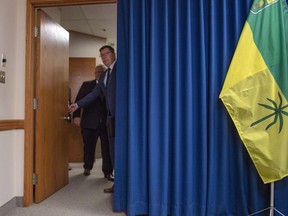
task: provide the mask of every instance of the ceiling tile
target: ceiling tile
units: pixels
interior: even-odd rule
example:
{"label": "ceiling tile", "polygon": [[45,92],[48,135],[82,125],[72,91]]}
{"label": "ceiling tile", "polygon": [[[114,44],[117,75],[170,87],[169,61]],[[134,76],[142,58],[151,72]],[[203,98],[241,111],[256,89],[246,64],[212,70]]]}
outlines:
{"label": "ceiling tile", "polygon": [[71,6],[67,6],[59,7],[61,16],[60,24],[66,29],[97,36],[107,38],[111,43],[111,41],[116,45],[117,37],[117,3],[111,4],[97,4],[91,5]]}
{"label": "ceiling tile", "polygon": [[61,16],[61,20],[80,20],[85,19],[85,17],[80,7],[78,6],[66,6],[64,7],[60,7]]}
{"label": "ceiling tile", "polygon": [[101,19],[105,18],[107,19],[116,20],[117,18],[117,4],[96,4],[94,5],[87,5],[81,6],[81,8],[83,11],[86,17],[86,19]]}
{"label": "ceiling tile", "polygon": [[71,30],[84,33],[89,34],[93,34],[93,33],[89,26],[85,20],[83,21],[84,20],[75,21],[77,20],[72,21],[70,20],[68,21],[61,21],[61,24],[65,29],[70,30]]}

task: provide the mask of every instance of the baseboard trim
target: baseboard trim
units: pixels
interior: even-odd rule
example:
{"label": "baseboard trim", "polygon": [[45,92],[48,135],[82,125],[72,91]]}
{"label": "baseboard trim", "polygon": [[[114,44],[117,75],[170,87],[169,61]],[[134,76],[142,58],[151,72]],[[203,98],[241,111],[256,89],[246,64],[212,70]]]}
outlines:
{"label": "baseboard trim", "polygon": [[15,197],[13,198],[2,206],[0,208],[0,215],[6,215],[15,208],[18,207],[23,207],[23,197]]}

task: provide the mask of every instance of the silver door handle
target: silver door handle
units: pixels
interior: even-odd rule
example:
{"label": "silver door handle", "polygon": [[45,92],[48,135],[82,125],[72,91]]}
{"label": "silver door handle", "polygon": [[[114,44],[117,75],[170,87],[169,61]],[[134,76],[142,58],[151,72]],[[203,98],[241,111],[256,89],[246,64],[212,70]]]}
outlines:
{"label": "silver door handle", "polygon": [[69,121],[71,121],[71,116],[64,116],[64,120]]}

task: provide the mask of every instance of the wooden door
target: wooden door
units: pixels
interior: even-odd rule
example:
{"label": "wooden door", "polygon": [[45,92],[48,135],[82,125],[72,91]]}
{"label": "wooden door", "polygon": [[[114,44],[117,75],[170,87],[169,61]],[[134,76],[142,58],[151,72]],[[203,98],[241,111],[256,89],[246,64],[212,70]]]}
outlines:
{"label": "wooden door", "polygon": [[37,18],[37,25],[39,29],[39,35],[36,40],[37,47],[36,54],[36,65],[35,96],[38,100],[38,107],[35,112],[35,172],[38,177],[38,181],[34,189],[35,195],[34,199],[37,204],[60,189],[68,183],[68,145],[65,139],[67,132],[67,127],[68,123],[63,119],[67,115],[68,107],[68,87],[69,45],[69,33],[42,11],[38,9]]}
{"label": "wooden door", "polygon": [[[71,89],[71,102],[75,102],[76,97],[79,90],[83,82],[89,80],[95,79],[94,73],[96,64],[96,58],[80,58],[73,57],[69,58],[69,85]],[[81,133],[81,128],[76,126],[72,123],[69,127],[68,144],[69,142],[69,162],[83,162],[83,143]],[[101,145],[97,144],[97,148]]]}

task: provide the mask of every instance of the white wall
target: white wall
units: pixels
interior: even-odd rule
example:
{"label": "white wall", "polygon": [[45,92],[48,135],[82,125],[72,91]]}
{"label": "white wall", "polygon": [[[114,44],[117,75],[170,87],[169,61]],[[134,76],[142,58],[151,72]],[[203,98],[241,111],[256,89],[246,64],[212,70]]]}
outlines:
{"label": "white wall", "polygon": [[106,38],[96,37],[81,33],[70,31],[69,48],[69,53],[70,57],[95,57],[96,59],[96,64],[103,64],[101,58],[99,57],[100,55],[99,50],[102,46],[106,44]]}
{"label": "white wall", "polygon": [[[0,0],[0,55],[5,53],[7,60],[6,68],[0,66],[0,70],[6,72],[6,84],[0,83],[0,120],[13,119],[24,119],[25,109],[25,53],[26,21],[26,0]],[[10,130],[8,131],[0,131],[0,171],[1,175],[0,180],[0,207],[12,199],[17,196],[23,196],[24,184],[24,130]],[[99,48],[107,43],[105,38],[99,38],[79,33],[70,32],[70,57],[96,57],[96,64],[102,63],[99,57]]]}
{"label": "white wall", "polygon": [[[6,67],[0,67],[1,70],[6,72],[6,84],[0,83],[0,120],[11,119],[24,119],[25,83],[25,42],[26,20],[26,0],[0,0],[0,55],[5,53],[7,60]],[[23,178],[24,168],[24,130],[13,130],[9,131],[0,131],[0,171],[1,175],[0,182],[0,206],[1,206],[16,196],[23,196],[23,186],[24,182]]]}

